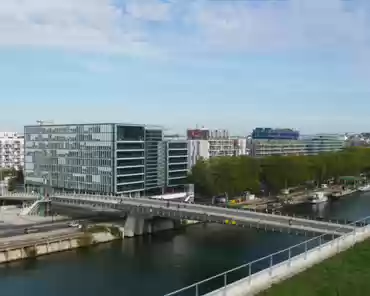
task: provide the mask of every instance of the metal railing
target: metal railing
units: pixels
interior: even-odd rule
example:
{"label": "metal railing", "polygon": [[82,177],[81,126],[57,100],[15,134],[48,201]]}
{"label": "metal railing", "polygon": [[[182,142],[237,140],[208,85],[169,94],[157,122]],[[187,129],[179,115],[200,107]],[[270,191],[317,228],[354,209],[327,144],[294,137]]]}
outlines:
{"label": "metal railing", "polygon": [[[356,228],[351,232],[338,236],[327,234],[323,234],[290,247],[276,252],[264,257],[252,261],[203,280],[167,294],[164,296],[187,295],[200,296],[221,289],[224,291],[224,295],[226,295],[228,285],[242,279],[248,279],[250,285],[254,275],[268,268],[270,276],[272,276],[272,268],[276,265],[285,261],[288,261],[288,265],[294,257],[304,254],[305,261],[307,258],[307,254],[315,248],[322,248],[325,244],[337,242],[338,253],[340,249],[339,242],[342,238],[351,236],[355,237],[353,243],[356,243],[356,235],[366,228]],[[344,226],[347,226],[359,224],[367,225],[367,222],[370,218],[369,216],[358,220],[338,228],[337,230],[339,230]]]}
{"label": "metal railing", "polygon": [[[92,201],[107,202],[111,201],[115,204],[117,203],[124,202],[124,200],[137,202],[137,205],[150,207],[155,204],[163,205],[164,208],[168,208],[173,209],[173,206],[177,205],[177,204],[181,205],[184,203],[178,202],[169,202],[172,206],[168,207],[166,204],[170,201],[162,200],[155,200],[146,198],[138,198],[132,199],[127,197],[119,196],[93,195],[88,194],[86,195],[75,195],[67,194],[65,195],[61,194],[54,197],[64,197],[69,198],[76,203],[84,201]],[[303,220],[307,220],[315,222],[317,224],[327,224],[325,225],[334,224],[333,226],[340,225],[345,226],[349,229],[346,230],[352,231],[351,230],[346,220],[341,223],[339,219],[335,220],[331,220],[315,219],[309,216],[305,217],[283,215],[280,213],[266,213],[242,209],[225,208],[225,212],[240,214],[255,213],[260,217],[282,217],[286,222],[293,217],[295,221]],[[189,204],[186,209],[195,208],[199,208],[199,210],[206,209],[222,209],[222,207],[217,207],[213,205],[205,204]],[[145,204],[146,201],[151,201],[147,204]],[[204,214],[207,214],[207,211],[204,211]]]}
{"label": "metal railing", "polygon": [[[78,200],[86,200],[90,201],[97,200],[111,201],[116,203],[121,202],[125,200],[143,200],[141,201],[149,200],[153,203],[160,203],[165,205],[168,202],[165,200],[157,200],[146,198],[131,198],[125,195],[101,194],[80,193],[74,192],[55,192],[50,198],[51,201],[55,197],[64,197],[72,199],[78,202]],[[345,223],[348,221],[341,221],[340,223],[339,219],[335,220],[320,220],[309,216],[305,217],[301,217],[293,215],[292,216],[286,215],[282,215],[281,212],[273,213],[267,213],[259,212],[255,210],[247,209],[236,209],[225,207],[221,207],[213,205],[207,204],[200,204],[196,203],[191,205],[204,207],[215,208],[225,208],[229,211],[235,211],[236,213],[249,212],[258,212],[258,215],[262,217],[281,216],[286,217],[287,220],[291,218],[298,219],[302,219],[320,222],[328,224],[330,223],[340,225],[347,225],[347,227],[352,224]],[[6,196],[11,197],[18,197],[37,198],[40,196],[36,193],[11,193]],[[172,200],[171,204],[181,204],[181,202],[173,202]],[[140,206],[145,206],[145,202]],[[149,204],[146,206],[150,206]]]}

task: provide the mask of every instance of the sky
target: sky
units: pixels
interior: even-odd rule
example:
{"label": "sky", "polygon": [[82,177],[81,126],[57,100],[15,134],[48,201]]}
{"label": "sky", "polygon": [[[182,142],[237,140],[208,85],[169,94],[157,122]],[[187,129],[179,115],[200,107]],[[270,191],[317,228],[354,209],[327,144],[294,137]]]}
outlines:
{"label": "sky", "polygon": [[64,0],[7,0],[0,3],[0,131],[22,131],[24,125],[33,124],[38,120],[52,120],[56,123],[122,122],[164,125],[168,131],[182,132],[188,127],[203,126],[211,128],[228,128],[233,134],[246,135],[255,127],[289,127],[298,129],[303,133],[326,132],[330,133],[370,131],[370,1],[365,0]]}

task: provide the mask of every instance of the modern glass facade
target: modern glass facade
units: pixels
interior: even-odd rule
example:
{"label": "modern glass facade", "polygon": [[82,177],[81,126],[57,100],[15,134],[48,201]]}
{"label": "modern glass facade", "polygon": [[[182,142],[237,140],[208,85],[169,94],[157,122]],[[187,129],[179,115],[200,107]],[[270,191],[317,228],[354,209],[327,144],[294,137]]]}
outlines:
{"label": "modern glass facade", "polygon": [[24,130],[25,142],[25,185],[30,188],[49,186],[56,189],[75,191],[102,192],[109,193],[114,191],[114,173],[113,169],[114,163],[114,124],[96,124],[74,125],[59,125],[25,126]]}
{"label": "modern glass facade", "polygon": [[166,165],[167,173],[167,187],[172,187],[179,186],[187,184],[187,179],[189,168],[189,146],[188,141],[178,140],[172,140],[165,143],[166,147],[167,161],[167,167]]}
{"label": "modern glass facade", "polygon": [[345,141],[344,137],[337,135],[324,134],[320,135],[317,135],[313,136],[308,139],[305,140],[306,146],[307,155],[315,155],[321,153],[329,152],[333,152],[342,150],[345,146]]}
{"label": "modern glass facade", "polygon": [[147,190],[163,187],[165,186],[165,165],[166,161],[165,156],[165,152],[161,144],[163,141],[163,130],[155,128],[147,128],[145,132],[145,185]]}
{"label": "modern glass facade", "polygon": [[167,141],[163,141],[163,130],[159,128],[153,128],[142,125],[106,123],[100,124],[37,125],[24,127],[25,140],[25,185],[30,189],[49,188],[49,190],[115,194],[129,194],[135,196],[142,196],[147,194],[164,192],[167,186],[173,186],[185,182],[183,176],[187,175],[188,151],[184,143],[174,143],[169,145]]}
{"label": "modern glass facade", "polygon": [[125,125],[118,124],[115,126],[116,130],[116,138],[115,140],[116,150],[115,159],[116,157],[115,168],[116,176],[115,193],[120,194],[130,192],[136,192],[141,196],[145,188],[145,126]]}
{"label": "modern glass facade", "polygon": [[300,135],[299,132],[291,129],[282,129],[262,128],[257,128],[253,130],[252,135],[252,139],[271,140],[298,140]]}

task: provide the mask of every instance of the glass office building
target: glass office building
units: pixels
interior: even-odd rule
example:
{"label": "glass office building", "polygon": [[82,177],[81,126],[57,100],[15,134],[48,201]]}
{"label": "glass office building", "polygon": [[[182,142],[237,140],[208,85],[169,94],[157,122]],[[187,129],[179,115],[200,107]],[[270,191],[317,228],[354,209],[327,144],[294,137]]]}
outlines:
{"label": "glass office building", "polygon": [[322,153],[329,152],[333,152],[342,150],[345,146],[345,140],[343,136],[332,134],[322,134],[318,135],[312,136],[304,140],[306,144],[306,154],[309,155],[316,155]]}
{"label": "glass office building", "polygon": [[163,144],[163,131],[159,128],[154,128],[143,125],[108,123],[93,124],[41,125],[25,126],[24,130],[25,140],[25,186],[30,190],[42,188],[58,191],[67,191],[114,194],[128,194],[136,196],[140,196],[156,192],[163,192],[169,182],[166,175],[168,158]]}
{"label": "glass office building", "polygon": [[165,143],[166,147],[166,153],[168,161],[167,160],[166,171],[167,187],[180,187],[187,184],[187,180],[189,169],[189,142],[185,140],[170,140]]}

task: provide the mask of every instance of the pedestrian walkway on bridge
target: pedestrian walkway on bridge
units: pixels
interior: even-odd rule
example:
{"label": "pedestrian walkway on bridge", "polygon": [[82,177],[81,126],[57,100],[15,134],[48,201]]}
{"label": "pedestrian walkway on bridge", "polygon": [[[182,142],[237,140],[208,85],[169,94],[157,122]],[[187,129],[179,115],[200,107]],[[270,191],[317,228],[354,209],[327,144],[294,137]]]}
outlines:
{"label": "pedestrian walkway on bridge", "polygon": [[338,224],[329,222],[319,221],[279,215],[255,212],[245,210],[225,208],[209,205],[191,204],[150,199],[148,198],[131,198],[111,196],[89,195],[67,195],[60,194],[52,196],[52,203],[69,206],[78,207],[95,211],[110,211],[125,212],[133,215],[137,214],[142,215],[155,216],[176,219],[186,219],[207,222],[211,222],[277,230],[282,229],[290,229],[296,231],[331,234],[336,235],[352,232],[356,226],[344,226],[338,229]]}

